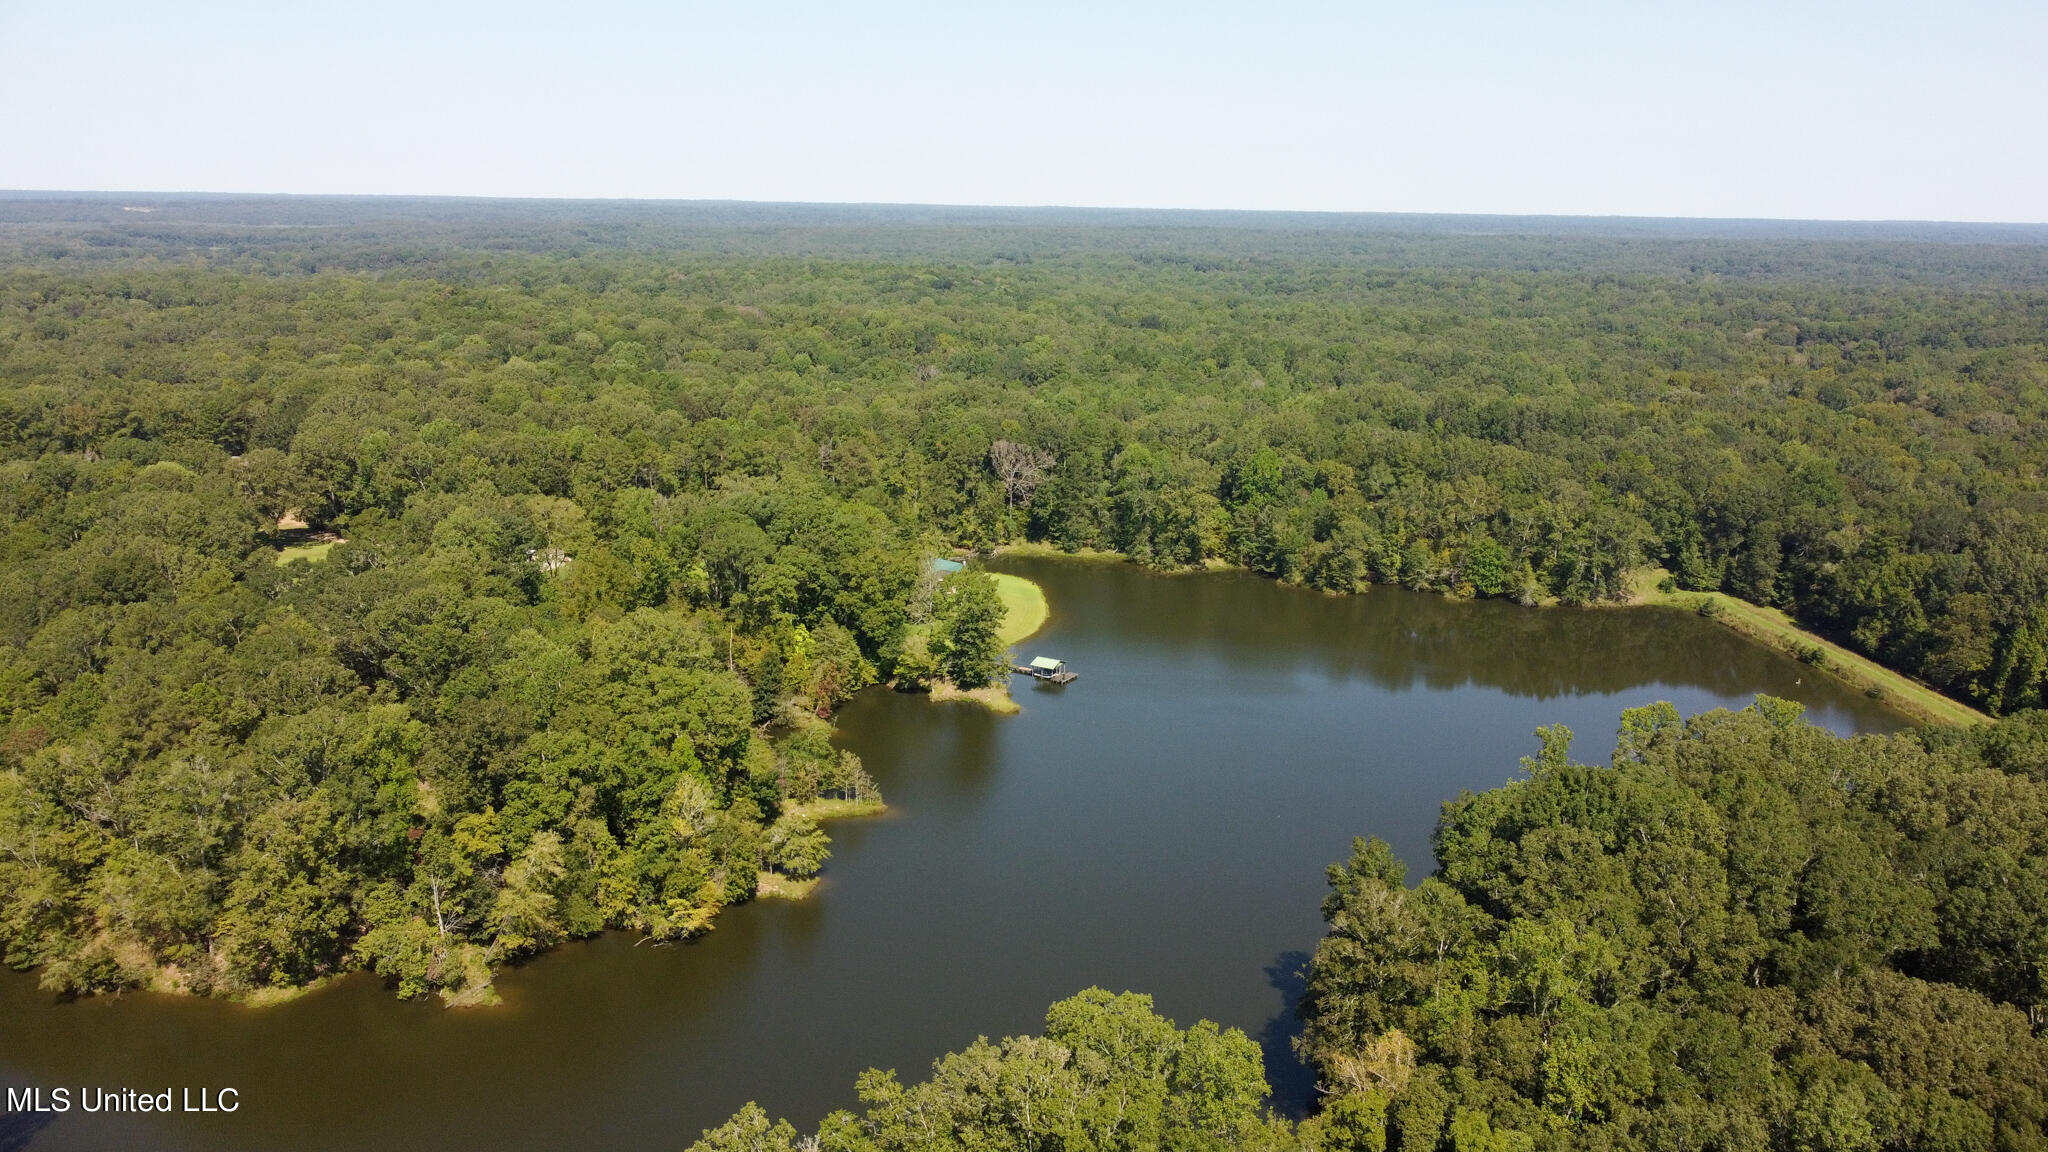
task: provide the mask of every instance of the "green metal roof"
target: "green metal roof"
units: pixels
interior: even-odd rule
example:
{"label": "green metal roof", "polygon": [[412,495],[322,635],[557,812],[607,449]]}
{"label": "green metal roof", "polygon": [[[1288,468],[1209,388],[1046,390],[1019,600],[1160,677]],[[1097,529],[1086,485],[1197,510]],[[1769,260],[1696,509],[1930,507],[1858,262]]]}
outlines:
{"label": "green metal roof", "polygon": [[1050,671],[1056,670],[1063,665],[1063,661],[1047,657],[1037,657],[1032,660],[1030,666],[1035,669]]}
{"label": "green metal roof", "polygon": [[946,558],[936,558],[931,561],[931,568],[937,572],[947,574],[957,573],[963,570],[965,566],[964,562],[958,560]]}

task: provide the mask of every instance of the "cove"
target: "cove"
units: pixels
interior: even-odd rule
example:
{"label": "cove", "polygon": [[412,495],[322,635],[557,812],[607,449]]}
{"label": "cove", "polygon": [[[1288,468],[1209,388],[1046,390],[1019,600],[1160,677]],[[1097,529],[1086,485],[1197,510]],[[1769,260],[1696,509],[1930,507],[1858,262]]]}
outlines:
{"label": "cove", "polygon": [[1511,779],[1539,724],[1573,727],[1580,760],[1605,761],[1622,709],[1665,698],[1688,714],[1770,693],[1806,703],[1809,719],[1841,732],[1897,730],[1903,719],[1798,663],[1679,610],[1525,609],[1499,602],[1460,603],[1388,588],[1336,599],[1239,573],[1164,576],[1109,562],[1018,556],[990,562],[1044,586],[1053,619],[1018,652],[1065,659],[1081,679],[1056,690],[1017,678],[1018,716],[871,689],[840,714],[840,741],[861,755],[893,806],[887,818],[831,825],[835,854],[820,891],[805,903],[764,902],[727,911],[702,941],[658,948],[619,933],[560,949],[501,976],[502,1008],[467,1012],[396,1001],[375,979],[354,976],[272,1009],[143,994],[54,1005],[29,974],[0,971],[0,1087],[237,1091],[233,1114],[0,1114],[0,1149],[252,1149],[681,1147],[750,1099],[808,1129],[825,1110],[854,1103],[853,1078],[870,1065],[920,1078],[932,1059],[973,1039],[1037,1029],[1046,1005],[1090,984],[1152,993],[1164,1015],[1242,1027],[1264,1044],[1277,1107],[1299,1108],[1309,1089],[1288,1048],[1299,967],[1319,936],[1323,870],[1364,833],[1390,840],[1417,879],[1430,868],[1429,834],[1443,800]]}

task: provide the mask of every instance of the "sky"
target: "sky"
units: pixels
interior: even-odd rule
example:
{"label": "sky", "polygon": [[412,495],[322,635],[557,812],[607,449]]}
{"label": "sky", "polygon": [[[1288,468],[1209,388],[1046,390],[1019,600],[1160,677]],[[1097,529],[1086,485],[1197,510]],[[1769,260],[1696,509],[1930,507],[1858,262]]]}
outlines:
{"label": "sky", "polygon": [[0,189],[408,194],[1135,207],[2048,222],[2048,3],[1973,0],[1930,3],[1419,2],[1075,3],[777,2],[353,0],[349,3],[0,0]]}

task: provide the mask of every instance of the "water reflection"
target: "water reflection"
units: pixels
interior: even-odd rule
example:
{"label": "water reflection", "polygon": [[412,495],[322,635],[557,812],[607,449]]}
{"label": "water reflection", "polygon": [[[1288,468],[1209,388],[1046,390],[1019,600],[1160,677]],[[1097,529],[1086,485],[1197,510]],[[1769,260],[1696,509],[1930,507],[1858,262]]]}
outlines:
{"label": "water reflection", "polygon": [[1291,1115],[1307,1114],[1315,1094],[1315,1078],[1312,1070],[1298,1059],[1294,1045],[1304,1030],[1295,1010],[1306,993],[1311,952],[1290,949],[1281,953],[1264,971],[1268,983],[1281,997],[1281,1008],[1255,1035],[1264,1056],[1275,1109]]}
{"label": "water reflection", "polygon": [[[1532,610],[1502,601],[1461,602],[1386,586],[1345,598],[1281,587],[1243,572],[1156,576],[1129,566],[1012,557],[996,564],[1046,583],[1059,607],[1061,625],[1136,641],[1182,668],[1222,661],[1248,686],[1309,671],[1333,680],[1360,679],[1392,692],[1483,687],[1530,699],[1617,694],[1657,684],[1682,684],[1720,697],[1743,698],[1764,690],[1819,698],[1830,715],[1841,714],[1845,729],[1894,730],[1901,721],[1875,702],[1864,703],[1830,680],[1807,683],[1810,670],[1768,652],[1719,625],[1678,609],[1552,608]],[[1146,593],[1164,579],[1177,586],[1168,597]],[[1121,586],[1121,594],[1100,595],[1104,584]],[[1246,612],[1248,594],[1259,601],[1256,612]]]}

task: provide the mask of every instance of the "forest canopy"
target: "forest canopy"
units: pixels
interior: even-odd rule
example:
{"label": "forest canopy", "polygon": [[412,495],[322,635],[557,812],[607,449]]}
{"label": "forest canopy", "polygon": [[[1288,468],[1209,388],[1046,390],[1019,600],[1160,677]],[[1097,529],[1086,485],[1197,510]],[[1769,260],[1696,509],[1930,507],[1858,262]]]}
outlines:
{"label": "forest canopy", "polygon": [[2048,1046],[2039,1035],[2048,1000],[2048,720],[2039,712],[1987,729],[1841,738],[1800,721],[1798,705],[1762,697],[1753,709],[1681,718],[1669,703],[1626,712],[1611,767],[1574,763],[1568,730],[1548,729],[1519,781],[1447,804],[1434,840],[1440,867],[1413,889],[1385,843],[1360,839],[1349,862],[1331,867],[1323,911],[1330,930],[1314,955],[1301,1044],[1328,1095],[1322,1112],[1363,1132],[1349,1147],[1381,1149],[1549,1148],[1896,1149],[2010,1151],[2048,1147]]}
{"label": "forest canopy", "polygon": [[894,1072],[869,1070],[857,1084],[863,1111],[835,1111],[808,1137],[751,1103],[692,1146],[692,1152],[940,1152],[952,1149],[1060,1150],[1169,1149],[1184,1152],[1292,1147],[1292,1126],[1273,1118],[1263,1106],[1268,1090],[1258,1045],[1241,1031],[1201,1021],[1184,1030],[1154,1011],[1151,996],[1092,988],[1050,1007],[1044,1033],[991,1042],[985,1037],[934,1062],[930,1079],[904,1086]]}
{"label": "forest canopy", "polygon": [[1618,225],[1225,217],[317,200],[5,198],[0,219],[0,947],[74,993],[141,985],[237,995],[372,967],[406,993],[479,994],[494,963],[611,926],[686,937],[755,892],[761,870],[807,875],[821,865],[816,800],[874,797],[868,773],[829,743],[829,712],[853,690],[904,673],[992,674],[972,580],[936,607],[930,555],[1021,540],[1113,550],[1162,568],[1222,561],[1337,593],[1389,582],[1442,593],[1590,603],[1621,597],[1639,568],[1789,610],[1802,623],[1994,714],[2048,703],[2047,244],[2027,229]]}
{"label": "forest canopy", "polygon": [[1161,567],[1220,559],[1332,591],[1385,582],[1469,594],[1591,602],[1623,596],[1629,569],[1661,564],[1680,588],[1718,590],[1790,611],[1800,623],[1993,714],[2042,704],[2048,684],[2043,424],[2048,392],[2048,234],[2037,229],[1901,226],[1544,222],[1403,218],[599,205],[197,199],[136,216],[112,201],[3,201],[5,392],[0,431],[11,459],[182,442],[251,458],[238,483],[334,524],[371,510],[397,517],[414,491],[471,487],[584,501],[629,487],[666,497],[745,479],[802,479],[880,512],[894,525],[974,547],[1022,537],[1120,551]]}

